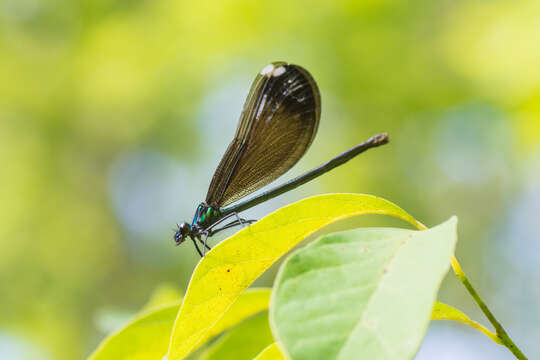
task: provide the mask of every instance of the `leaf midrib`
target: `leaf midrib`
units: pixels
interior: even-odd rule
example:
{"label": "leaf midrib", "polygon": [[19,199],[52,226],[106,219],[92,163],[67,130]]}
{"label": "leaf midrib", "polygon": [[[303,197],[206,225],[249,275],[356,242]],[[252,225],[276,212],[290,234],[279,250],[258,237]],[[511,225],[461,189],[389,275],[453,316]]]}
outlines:
{"label": "leaf midrib", "polygon": [[[361,314],[356,326],[353,327],[343,344],[338,354],[337,359],[341,358],[343,350],[345,349],[347,344],[350,342],[352,334],[355,333],[356,329],[363,325],[364,316],[369,308],[374,296],[380,288],[382,282],[381,279],[386,275],[384,271],[382,271],[379,277],[374,290],[369,297],[365,307]],[[411,237],[406,235],[406,238],[401,241],[400,242],[393,253],[389,262],[386,268],[390,268],[397,256],[402,247],[406,244]],[[385,353],[387,353],[386,348],[382,342],[379,335],[375,333],[372,329],[366,328],[366,329],[373,333],[381,344],[383,349]]]}

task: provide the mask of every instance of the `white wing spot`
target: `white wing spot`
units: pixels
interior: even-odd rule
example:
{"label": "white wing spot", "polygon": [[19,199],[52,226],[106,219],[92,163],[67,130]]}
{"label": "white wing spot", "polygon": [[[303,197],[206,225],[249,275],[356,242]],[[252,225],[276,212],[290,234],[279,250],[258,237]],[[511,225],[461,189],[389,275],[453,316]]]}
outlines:
{"label": "white wing spot", "polygon": [[273,71],[272,75],[275,77],[277,77],[285,73],[286,70],[285,67],[281,66],[279,67]]}
{"label": "white wing spot", "polygon": [[270,76],[274,69],[274,65],[273,64],[269,64],[263,68],[260,73],[262,75]]}

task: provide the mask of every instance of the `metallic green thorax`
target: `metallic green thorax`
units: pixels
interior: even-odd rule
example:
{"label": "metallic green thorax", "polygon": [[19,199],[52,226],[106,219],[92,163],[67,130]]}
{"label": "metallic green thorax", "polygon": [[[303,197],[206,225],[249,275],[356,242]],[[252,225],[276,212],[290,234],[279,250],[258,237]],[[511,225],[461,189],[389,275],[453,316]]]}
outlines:
{"label": "metallic green thorax", "polygon": [[201,203],[197,208],[192,224],[192,226],[197,225],[201,228],[205,228],[212,224],[221,218],[221,214],[219,210],[212,207],[205,203]]}

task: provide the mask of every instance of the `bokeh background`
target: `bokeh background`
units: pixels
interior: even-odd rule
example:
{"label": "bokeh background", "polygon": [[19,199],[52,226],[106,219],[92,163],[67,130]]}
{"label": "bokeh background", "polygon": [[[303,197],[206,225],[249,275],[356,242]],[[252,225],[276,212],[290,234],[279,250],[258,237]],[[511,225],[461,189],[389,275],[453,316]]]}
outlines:
{"label": "bokeh background", "polygon": [[[282,181],[300,173],[379,132],[389,132],[391,144],[369,152],[316,181],[247,212],[246,217],[259,217],[285,204],[312,194],[328,192],[357,192],[374,194],[394,201],[430,227],[456,214],[460,218],[457,255],[472,281],[518,345],[531,359],[540,357],[540,79],[540,2],[533,0],[502,1],[372,1],[328,1],[172,0],[0,0],[0,355],[7,359],[79,359],[87,356],[107,333],[121,324],[145,304],[154,289],[164,283],[183,291],[199,256],[189,244],[174,248],[171,234],[176,222],[190,220],[199,201],[203,200],[213,172],[235,130],[245,96],[256,73],[270,61],[283,60],[307,67],[320,85],[323,111],[318,135],[307,155]],[[511,353],[463,324],[434,322],[416,359],[512,359]],[[450,273],[443,285],[439,298],[487,324],[462,286]],[[361,225],[406,226],[390,219],[371,217],[341,223],[326,231]],[[275,268],[256,283],[271,286]]]}

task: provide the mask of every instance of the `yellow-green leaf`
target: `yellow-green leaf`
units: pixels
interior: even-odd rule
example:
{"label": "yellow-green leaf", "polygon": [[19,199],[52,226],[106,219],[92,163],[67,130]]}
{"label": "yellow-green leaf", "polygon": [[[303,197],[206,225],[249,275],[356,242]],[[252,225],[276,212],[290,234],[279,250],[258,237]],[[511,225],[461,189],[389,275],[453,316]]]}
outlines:
{"label": "yellow-green leaf", "polygon": [[254,360],[285,360],[285,358],[278,346],[277,343],[273,343],[264,349]]}
{"label": "yellow-green leaf", "polygon": [[[125,327],[107,337],[90,357],[90,360],[104,360],[109,359],[120,360],[124,359],[139,360],[162,359],[167,352],[173,324],[180,307],[180,302],[171,305],[159,307],[153,307],[136,318]],[[270,289],[261,288],[245,291],[238,299],[217,322],[210,332],[205,335],[207,340],[225,330],[234,326],[247,318],[269,308]]]}
{"label": "yellow-green leaf", "polygon": [[89,358],[91,360],[120,360],[124,359],[137,360],[162,359],[167,352],[170,335],[176,315],[180,307],[180,302],[172,305],[167,305],[160,307],[155,307],[148,311],[137,317],[125,327],[117,332],[110,335],[106,338]]}
{"label": "yellow-green leaf", "polygon": [[428,326],[432,310],[440,284],[448,270],[457,239],[457,221],[455,217],[442,224],[424,231],[390,228],[362,228],[326,235],[296,251],[283,263],[275,280],[270,309],[270,318],[273,334],[285,353],[295,360],[366,359],[406,360],[412,358],[420,345]]}
{"label": "yellow-green leaf", "polygon": [[263,349],[274,341],[270,328],[268,320],[268,310],[261,313],[246,320],[225,334],[218,340],[209,347],[198,360],[221,360],[225,359],[244,360],[251,360]]}
{"label": "yellow-green leaf", "polygon": [[267,310],[269,306],[270,297],[271,293],[271,289],[267,288],[256,288],[252,289],[249,289],[241,295],[212,328],[205,335],[205,336],[200,343],[203,343],[227,329],[231,328],[247,318],[262,311]]}
{"label": "yellow-green leaf", "polygon": [[360,214],[384,214],[394,216],[409,222],[415,226],[420,227],[419,223],[402,209],[388,201],[371,195],[353,194],[328,194],[308,198],[284,207],[243,229],[233,236],[214,247],[199,263],[194,272],[187,291],[186,296],[176,320],[169,349],[169,360],[182,359],[203,342],[220,317],[244,290],[279,258],[310,234],[333,222]]}
{"label": "yellow-green leaf", "polygon": [[471,319],[461,311],[449,305],[440,302],[436,302],[433,309],[431,317],[432,320],[449,320],[458,321],[466,324],[474,328],[483,333],[490,338],[497,344],[501,344],[501,342],[497,335],[486,328],[482,325]]}

